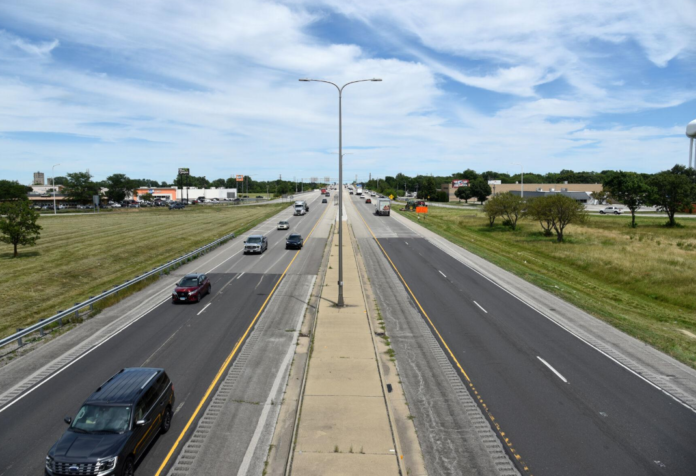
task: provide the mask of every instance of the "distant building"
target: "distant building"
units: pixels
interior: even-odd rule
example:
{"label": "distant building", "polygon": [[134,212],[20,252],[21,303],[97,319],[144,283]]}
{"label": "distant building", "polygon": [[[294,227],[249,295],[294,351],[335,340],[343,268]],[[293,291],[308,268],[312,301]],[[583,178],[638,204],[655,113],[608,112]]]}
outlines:
{"label": "distant building", "polygon": [[34,172],[33,177],[33,181],[32,185],[45,185],[45,176],[43,172]]}
{"label": "distant building", "polygon": [[[564,195],[584,204],[592,204],[595,200],[591,196],[591,192],[585,192],[569,191],[564,188],[560,190],[546,190],[536,189],[532,191],[524,190],[524,198],[529,199],[539,197],[543,197],[556,194]],[[520,197],[521,191],[514,190],[509,192]]]}
{"label": "distant building", "polygon": [[185,199],[194,200],[201,196],[207,199],[215,198],[218,199],[228,198],[226,199],[233,199],[237,198],[237,189],[220,188],[200,189],[191,187],[189,188],[178,189],[173,187],[156,187],[152,188],[140,188],[135,191],[136,196],[141,196],[149,193],[155,198],[159,198],[172,201]]}
{"label": "distant building", "polygon": [[[538,192],[561,192],[565,194],[572,193],[578,193],[588,195],[593,192],[598,192],[602,191],[602,184],[544,184],[524,183],[524,197],[538,196]],[[489,181],[493,196],[501,193],[512,192],[518,195],[521,194],[522,185],[520,183],[512,184],[506,184],[494,183],[497,181]],[[450,183],[444,183],[441,189],[449,193],[450,201],[458,201],[455,195],[456,188]],[[594,199],[590,198],[586,201],[580,200],[584,203],[593,203]],[[577,195],[572,198],[580,199],[584,195]]]}
{"label": "distant building", "polygon": [[63,188],[63,186],[62,185],[58,185],[54,187],[50,185],[32,185],[32,192],[35,194],[43,194],[52,193],[55,187],[56,193],[60,193]]}

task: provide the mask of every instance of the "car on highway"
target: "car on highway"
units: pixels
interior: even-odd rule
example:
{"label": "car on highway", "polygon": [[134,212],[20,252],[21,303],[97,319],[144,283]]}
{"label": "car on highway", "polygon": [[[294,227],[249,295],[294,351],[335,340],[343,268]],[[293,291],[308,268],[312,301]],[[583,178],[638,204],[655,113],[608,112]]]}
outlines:
{"label": "car on highway", "polygon": [[291,234],[287,237],[286,242],[286,249],[302,249],[303,245],[303,239],[301,235],[299,234]]}
{"label": "car on highway", "polygon": [[613,206],[608,206],[598,212],[601,214],[612,214],[619,215],[623,212],[621,207]]}
{"label": "car on highway", "polygon": [[164,370],[160,368],[124,368],[101,385],[87,398],[74,418],[67,417],[63,420],[70,426],[51,448],[45,458],[45,476],[78,475],[97,475],[132,476],[139,460],[147,453],[147,449],[159,433],[166,433],[171,427],[175,397],[172,382]]}
{"label": "car on highway", "polygon": [[366,198],[365,201],[366,205],[367,204],[373,203],[372,202],[370,198]]}
{"label": "car on highway", "polygon": [[325,198],[323,198],[321,203],[324,204],[324,203],[328,203],[328,200]]}
{"label": "car on highway", "polygon": [[277,230],[287,230],[290,228],[289,223],[288,221],[280,221],[277,226]]}
{"label": "car on highway", "polygon": [[266,237],[262,235],[250,235],[244,243],[244,254],[251,253],[262,253],[268,249],[268,242]]}
{"label": "car on highway", "polygon": [[210,293],[211,289],[211,284],[208,278],[205,274],[187,274],[178,282],[175,289],[172,294],[172,302],[176,304],[182,302],[199,302],[203,296]]}

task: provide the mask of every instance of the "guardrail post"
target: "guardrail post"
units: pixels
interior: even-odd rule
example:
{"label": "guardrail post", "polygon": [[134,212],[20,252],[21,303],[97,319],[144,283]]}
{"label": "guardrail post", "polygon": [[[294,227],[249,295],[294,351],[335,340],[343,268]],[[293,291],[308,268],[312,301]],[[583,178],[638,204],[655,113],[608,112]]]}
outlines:
{"label": "guardrail post", "polygon": [[62,317],[58,319],[59,328],[63,326]]}
{"label": "guardrail post", "polygon": [[[76,319],[79,319],[80,318],[79,309],[76,309],[74,313]],[[81,303],[76,303],[73,305],[78,305]]]}
{"label": "guardrail post", "polygon": [[[40,336],[43,337],[44,335],[44,327],[41,327],[39,330]],[[45,320],[46,319],[40,319],[39,322],[41,322]]]}
{"label": "guardrail post", "polygon": [[[19,337],[17,340],[18,344],[18,348],[21,348],[23,346],[23,342],[22,337]],[[19,332],[23,330],[23,328],[17,328],[17,332]]]}

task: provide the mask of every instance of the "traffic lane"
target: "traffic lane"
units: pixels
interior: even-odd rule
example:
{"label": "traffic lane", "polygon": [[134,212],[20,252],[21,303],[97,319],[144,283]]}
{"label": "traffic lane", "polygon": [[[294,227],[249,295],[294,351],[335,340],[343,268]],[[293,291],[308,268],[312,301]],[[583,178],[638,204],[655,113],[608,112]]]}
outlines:
{"label": "traffic lane", "polygon": [[[83,401],[102,383],[121,368],[144,365],[165,368],[174,383],[178,410],[173,420],[171,432],[159,438],[142,464],[138,474],[153,474],[189,418],[224,360],[244,332],[277,281],[278,276],[267,276],[263,280],[257,275],[251,274],[240,279],[233,279],[234,292],[224,293],[222,299],[203,314],[197,315],[207,302],[205,298],[199,304],[177,305],[166,302],[125,330],[0,414],[0,426],[3,436],[0,448],[1,474],[36,474],[42,470],[45,454],[65,429],[62,417],[76,413]],[[231,277],[215,276],[214,281],[223,282]]]}
{"label": "traffic lane", "polygon": [[673,399],[587,345],[508,293],[424,240],[413,240],[408,244],[420,255],[424,255],[433,276],[444,271],[441,277],[450,283],[452,293],[461,296],[463,302],[473,302],[476,306],[472,310],[487,323],[494,323],[501,336],[510,336],[510,345],[515,345],[532,359],[531,365],[538,367],[556,382],[562,381],[555,371],[569,381],[571,398],[579,414],[585,414],[593,420],[592,425],[601,428],[624,447],[627,453],[640,455],[638,459],[649,465],[657,461],[669,469],[688,473],[688,468],[696,467],[695,454],[691,449],[696,440],[696,414]]}
{"label": "traffic lane", "polygon": [[[384,239],[381,243],[473,382],[483,401],[517,451],[535,474],[598,474],[611,470],[611,474],[649,474],[664,465],[671,474],[689,474],[696,463],[692,449],[696,438],[695,414],[613,362],[469,269],[452,261],[448,255],[421,239],[411,241]],[[478,286],[487,292],[478,293],[487,313],[473,303],[474,298],[461,290]],[[537,357],[542,358],[571,383],[565,383]]]}

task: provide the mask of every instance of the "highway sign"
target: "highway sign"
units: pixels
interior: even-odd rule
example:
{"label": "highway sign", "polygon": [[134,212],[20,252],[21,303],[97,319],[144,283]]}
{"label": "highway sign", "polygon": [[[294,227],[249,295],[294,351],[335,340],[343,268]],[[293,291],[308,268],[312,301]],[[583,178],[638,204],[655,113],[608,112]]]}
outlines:
{"label": "highway sign", "polygon": [[394,195],[392,194],[390,194],[389,197],[392,201],[394,199]]}

